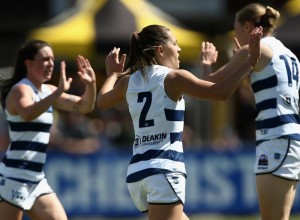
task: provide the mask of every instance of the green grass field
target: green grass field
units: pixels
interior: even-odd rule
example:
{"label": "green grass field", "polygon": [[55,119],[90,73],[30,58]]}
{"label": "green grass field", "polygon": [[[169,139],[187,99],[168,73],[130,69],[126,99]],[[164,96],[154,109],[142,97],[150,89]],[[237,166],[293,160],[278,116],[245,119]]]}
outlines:
{"label": "green grass field", "polygon": [[[188,216],[190,219],[191,220],[260,220],[260,217],[257,215],[249,216],[248,214],[247,216],[245,215],[234,216],[230,215],[192,215]],[[111,218],[73,218],[69,220],[147,220],[147,216],[140,218],[117,218],[119,219]],[[299,220],[300,218],[300,214],[295,215],[291,216],[290,220]]]}
{"label": "green grass field", "polygon": [[[207,216],[190,216],[190,220],[260,220],[260,217],[258,215],[250,216],[241,215],[239,216],[233,216],[215,215],[209,215]],[[300,219],[300,215],[290,217],[290,220],[298,220]]]}

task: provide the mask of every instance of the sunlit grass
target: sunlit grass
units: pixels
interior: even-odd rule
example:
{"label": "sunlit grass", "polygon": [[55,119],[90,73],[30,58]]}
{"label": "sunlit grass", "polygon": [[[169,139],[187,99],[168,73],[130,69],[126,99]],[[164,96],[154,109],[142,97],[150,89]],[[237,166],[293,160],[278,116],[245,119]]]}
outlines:
{"label": "sunlit grass", "polygon": [[[257,215],[252,215],[254,216],[248,215],[217,215],[211,214],[213,215],[189,215],[190,220],[260,220],[260,217]],[[98,217],[92,218],[73,218],[69,220],[147,220],[147,218],[145,215],[144,217],[136,218],[96,218]],[[289,220],[299,220],[300,218],[300,214],[295,215],[291,216]]]}
{"label": "sunlit grass", "polygon": [[[204,216],[189,216],[190,220],[260,220],[261,218],[257,215],[250,216],[242,215],[237,216],[221,215],[208,215]],[[290,220],[298,220],[300,219],[300,215],[294,215],[290,217]]]}

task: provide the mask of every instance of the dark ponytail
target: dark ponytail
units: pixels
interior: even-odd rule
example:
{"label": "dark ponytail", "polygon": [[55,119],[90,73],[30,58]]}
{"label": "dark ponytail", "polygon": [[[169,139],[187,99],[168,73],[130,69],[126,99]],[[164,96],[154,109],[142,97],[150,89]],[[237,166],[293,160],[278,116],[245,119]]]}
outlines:
{"label": "dark ponytail", "polygon": [[159,25],[150,25],[143,28],[141,32],[135,32],[131,35],[130,46],[130,52],[129,56],[128,61],[125,68],[130,68],[134,72],[140,69],[145,78],[145,67],[151,65],[158,64],[155,60],[155,51],[157,47],[168,42],[169,37],[168,33],[169,29],[163,26]]}

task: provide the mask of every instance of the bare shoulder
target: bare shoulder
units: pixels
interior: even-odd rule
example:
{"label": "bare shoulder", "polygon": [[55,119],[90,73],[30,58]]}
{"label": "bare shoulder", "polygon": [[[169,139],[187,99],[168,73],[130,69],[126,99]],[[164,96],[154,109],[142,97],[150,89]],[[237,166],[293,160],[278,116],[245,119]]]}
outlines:
{"label": "bare shoulder", "polygon": [[175,69],[171,70],[168,74],[166,78],[172,80],[180,80],[190,75],[191,73],[189,71],[182,69],[173,70]]}
{"label": "bare shoulder", "polygon": [[179,100],[183,93],[183,86],[184,88],[187,83],[186,82],[194,81],[191,79],[196,78],[193,74],[186,70],[182,69],[177,69],[179,70],[171,70],[166,77],[164,82],[165,90],[165,91],[170,98],[174,101],[175,101]]}
{"label": "bare shoulder", "polygon": [[9,112],[14,115],[18,114],[17,113],[16,108],[17,104],[21,99],[32,100],[33,92],[32,88],[29,86],[25,84],[17,84],[13,86],[9,92],[6,98],[6,107],[8,111]]}
{"label": "bare shoulder", "polygon": [[197,80],[198,78],[192,73],[187,70],[183,69],[176,69],[178,70],[173,70],[169,72],[169,73],[166,77],[165,81],[165,85],[171,84],[171,86],[172,88],[175,84],[177,88],[177,89],[181,89],[178,87],[181,87],[188,82],[193,82]]}
{"label": "bare shoulder", "polygon": [[33,92],[32,88],[28,85],[24,84],[17,84],[13,86],[10,91],[8,95],[9,96],[13,96],[22,94],[31,93]]}

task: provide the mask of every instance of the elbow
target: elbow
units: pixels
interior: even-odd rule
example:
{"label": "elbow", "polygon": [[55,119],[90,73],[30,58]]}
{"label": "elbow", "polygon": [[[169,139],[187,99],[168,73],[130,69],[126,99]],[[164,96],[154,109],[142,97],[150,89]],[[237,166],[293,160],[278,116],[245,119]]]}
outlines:
{"label": "elbow", "polygon": [[105,105],[103,102],[99,101],[97,101],[97,108],[101,110],[105,110],[109,108],[109,106]]}
{"label": "elbow", "polygon": [[87,114],[93,111],[95,107],[95,98],[91,99],[93,100],[86,100],[82,99],[76,104],[72,107],[76,108],[76,110],[83,114]]}
{"label": "elbow", "polygon": [[98,100],[97,98],[97,105],[98,109],[102,110],[106,110],[111,108],[114,107],[114,104],[106,100],[103,100],[99,98]]}
{"label": "elbow", "polygon": [[94,105],[88,108],[81,109],[80,112],[83,114],[87,114],[93,111],[94,109]]}
{"label": "elbow", "polygon": [[102,98],[101,100],[101,96],[99,96],[97,97],[97,101],[96,105],[97,103],[97,108],[101,110],[104,110],[108,108],[105,104],[105,102],[103,102]]}
{"label": "elbow", "polygon": [[82,106],[80,109],[80,112],[83,114],[87,114],[93,111],[95,107],[95,98],[93,101],[86,103],[83,105]]}
{"label": "elbow", "polygon": [[105,109],[105,107],[100,103],[102,102],[97,102],[97,108],[101,110]]}

